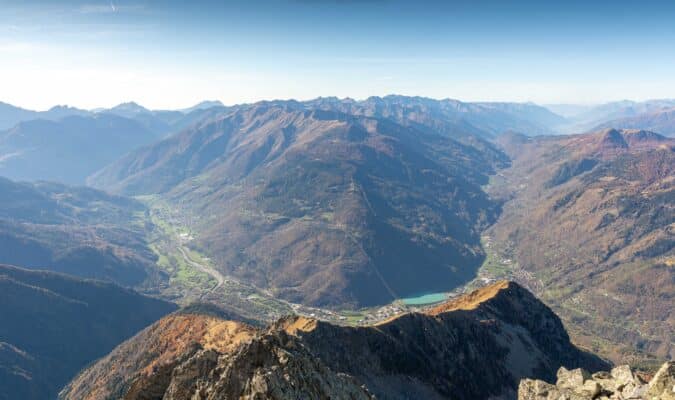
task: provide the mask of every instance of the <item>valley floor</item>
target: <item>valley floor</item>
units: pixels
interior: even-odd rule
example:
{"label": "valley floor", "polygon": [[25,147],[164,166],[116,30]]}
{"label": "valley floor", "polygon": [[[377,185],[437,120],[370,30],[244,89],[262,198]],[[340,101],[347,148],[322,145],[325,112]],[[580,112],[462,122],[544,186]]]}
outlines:
{"label": "valley floor", "polygon": [[[591,342],[587,341],[588,334],[584,335],[584,326],[573,322],[574,315],[585,312],[582,302],[567,301],[561,303],[557,300],[560,294],[551,289],[536,275],[522,268],[517,262],[513,243],[495,240],[489,228],[482,236],[481,242],[486,255],[485,261],[479,269],[476,278],[464,286],[448,293],[430,293],[416,298],[400,299],[383,306],[357,310],[332,310],[295,304],[275,297],[270,291],[245,283],[225,274],[207,257],[191,247],[195,233],[189,229],[189,219],[158,197],[139,198],[149,206],[150,212],[144,217],[152,222],[150,237],[151,246],[158,256],[158,266],[169,275],[168,285],[160,289],[160,297],[185,305],[199,301],[212,302],[247,318],[264,322],[273,321],[285,315],[294,314],[327,321],[342,325],[373,325],[407,312],[425,310],[434,304],[462,294],[501,279],[513,280],[535,293],[560,314],[573,340],[582,347],[605,356],[611,355],[618,344],[598,336]],[[634,354],[630,361],[633,365],[650,367],[658,362],[643,354]],[[503,175],[496,177],[491,185],[503,185],[507,183]]]}
{"label": "valley floor", "polygon": [[352,310],[332,310],[315,307],[310,307],[276,298],[270,291],[243,282],[231,276],[223,274],[210,259],[190,246],[195,234],[188,228],[189,220],[166,202],[155,196],[144,196],[138,198],[148,206],[150,215],[138,216],[145,220],[138,223],[150,222],[149,237],[150,246],[158,257],[157,266],[169,276],[168,284],[159,289],[159,296],[182,305],[188,305],[195,302],[212,302],[247,318],[268,322],[273,321],[285,315],[294,314],[322,320],[343,325],[359,325],[364,326],[378,323],[407,312],[423,310],[446,300],[493,281],[495,275],[488,272],[483,273],[471,284],[451,292],[441,293],[431,293],[412,298],[400,299],[384,306]]}

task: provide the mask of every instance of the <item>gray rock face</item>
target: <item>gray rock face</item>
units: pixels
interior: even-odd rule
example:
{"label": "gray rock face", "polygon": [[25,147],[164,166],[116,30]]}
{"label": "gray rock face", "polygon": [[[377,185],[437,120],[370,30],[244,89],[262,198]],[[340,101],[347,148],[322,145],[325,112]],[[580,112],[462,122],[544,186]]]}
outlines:
{"label": "gray rock face", "polygon": [[344,399],[355,400],[373,400],[372,395],[353,378],[348,375],[334,372],[312,356],[296,338],[283,334],[264,335],[244,345],[232,354],[224,354],[216,351],[196,348],[191,356],[187,356],[173,365],[171,371],[157,373],[147,379],[138,380],[125,396],[123,400],[148,400],[152,399],[175,400],[226,400],[230,399],[249,400],[267,399],[274,400]]}
{"label": "gray rock face", "polygon": [[598,372],[591,375],[583,369],[568,370],[564,368],[560,368],[557,374],[557,383],[553,385],[540,380],[528,379],[521,380],[518,393],[518,400],[656,400],[675,400],[675,363],[671,361],[664,364],[649,383],[645,382],[627,366],[619,366],[614,368],[609,372]]}
{"label": "gray rock face", "polygon": [[664,364],[658,371],[650,382],[647,392],[646,397],[649,400],[657,399],[662,400],[675,400],[675,362],[671,361]]}

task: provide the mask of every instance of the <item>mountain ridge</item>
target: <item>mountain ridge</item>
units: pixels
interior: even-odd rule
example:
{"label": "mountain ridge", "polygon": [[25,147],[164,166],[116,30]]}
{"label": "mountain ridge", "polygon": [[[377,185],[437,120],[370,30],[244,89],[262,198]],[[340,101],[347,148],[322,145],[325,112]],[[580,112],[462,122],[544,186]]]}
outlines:
{"label": "mountain ridge", "polygon": [[[500,395],[514,399],[520,376],[552,377],[558,365],[582,365],[594,370],[608,367],[603,361],[581,352],[570,344],[557,317],[530,294],[513,283],[500,283],[493,297],[486,299],[475,311],[458,310],[431,315],[422,313],[405,314],[376,326],[364,327],[342,327],[300,316],[284,318],[264,329],[256,331],[244,325],[195,315],[168,317],[123,344],[108,356],[84,371],[60,393],[60,399],[99,400],[114,395],[129,400],[144,398],[140,393],[153,393],[167,399],[184,399],[199,391],[206,399],[252,397],[259,396],[279,399],[329,396],[341,398],[351,393],[354,398],[376,398],[399,399],[414,397],[469,399]],[[199,328],[194,331],[195,345],[185,347],[189,340],[171,340],[174,334],[186,335],[186,330],[170,328],[188,323],[193,326],[221,324],[210,336]],[[515,315],[511,312],[514,306],[527,314]],[[210,338],[222,337],[215,347]],[[528,316],[532,317],[527,325],[520,325]],[[531,347],[529,352],[520,347],[526,343]],[[150,368],[160,360],[162,367]],[[126,371],[119,377],[118,368]],[[91,385],[96,385],[96,392],[90,390]],[[165,351],[156,351],[156,344]],[[278,381],[279,374],[287,377]],[[220,373],[211,373],[216,367]]]}

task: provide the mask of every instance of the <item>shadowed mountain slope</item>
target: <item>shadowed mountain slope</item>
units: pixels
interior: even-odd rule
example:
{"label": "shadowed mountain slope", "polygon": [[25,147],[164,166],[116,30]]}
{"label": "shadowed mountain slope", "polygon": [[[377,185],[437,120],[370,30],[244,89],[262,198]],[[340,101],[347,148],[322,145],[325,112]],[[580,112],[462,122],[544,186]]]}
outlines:
{"label": "shadowed mountain slope", "polygon": [[142,296],[134,292],[111,284],[82,280],[67,276],[43,271],[32,271],[0,264],[0,371],[0,399],[7,400],[21,399],[36,400],[55,398],[59,389],[65,384],[84,366],[107,353],[115,346],[176,308],[172,304]]}
{"label": "shadowed mountain slope", "polygon": [[208,254],[222,271],[273,291],[278,297],[314,305],[379,305],[407,295],[451,289],[471,279],[482,258],[478,231],[495,219],[498,209],[480,189],[497,165],[504,165],[504,155],[495,150],[492,155],[446,136],[402,126],[390,120],[344,114],[336,111],[308,110],[294,102],[263,103],[241,109],[129,154],[90,178],[89,184],[126,194],[159,194],[187,215],[197,236],[197,245]]}
{"label": "shadowed mountain slope", "polygon": [[[61,399],[101,400],[115,398],[133,399],[161,398],[171,400],[187,399],[199,392],[202,399],[270,398],[275,399],[319,398],[341,398],[366,399],[373,395],[380,399],[474,399],[495,396],[514,398],[519,379],[528,375],[550,380],[561,365],[569,368],[582,366],[593,370],[608,367],[603,361],[572,346],[558,318],[527,291],[513,283],[500,282],[493,286],[456,301],[454,305],[424,313],[406,314],[375,326],[357,328],[338,326],[302,317],[286,317],[264,330],[256,330],[243,324],[197,315],[179,315],[167,317],[118,347],[109,355],[85,370],[61,392]],[[468,310],[456,305],[464,302],[475,302]]]}
{"label": "shadowed mountain slope", "polygon": [[48,182],[28,183],[18,183],[0,177],[0,263],[11,264],[66,273],[82,277],[113,281],[126,286],[139,286],[151,281],[155,285],[162,280],[155,265],[156,257],[147,247],[142,226],[137,225],[137,215],[146,211],[143,205],[133,200],[111,195],[89,188],[67,186]]}

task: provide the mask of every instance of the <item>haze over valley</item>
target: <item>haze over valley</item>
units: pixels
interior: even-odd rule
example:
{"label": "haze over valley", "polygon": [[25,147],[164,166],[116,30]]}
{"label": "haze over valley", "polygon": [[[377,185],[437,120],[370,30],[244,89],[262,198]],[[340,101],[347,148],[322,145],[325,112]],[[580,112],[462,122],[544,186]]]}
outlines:
{"label": "haze over valley", "polygon": [[[575,120],[531,103],[476,103],[388,95],[361,100],[322,98],[309,101],[271,101],[231,106],[208,103],[183,111],[150,111],[131,102],[109,110],[85,111],[64,107],[62,115],[27,114],[2,136],[7,148],[1,168],[12,179],[2,178],[1,263],[107,281],[183,306],[212,303],[229,318],[264,324],[291,313],[344,325],[367,325],[424,307],[425,299],[434,303],[499,279],[512,279],[538,295],[561,316],[576,343],[613,361],[650,366],[673,356],[673,163],[675,140],[649,130],[604,128],[607,119],[641,110],[653,114],[653,103],[618,107],[605,104]],[[589,114],[598,118],[589,132],[562,136],[558,131],[586,119]],[[67,382],[28,371],[47,388]],[[108,154],[75,150],[113,140],[102,147]],[[50,157],[58,147],[74,153]],[[22,158],[31,169],[20,167]]]}
{"label": "haze over valley", "polygon": [[629,3],[456,2],[235,0],[226,2],[34,0],[3,2],[0,13],[0,400],[298,400],[330,399],[439,400],[675,400],[675,103],[673,5],[667,2]]}

